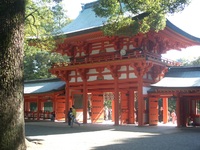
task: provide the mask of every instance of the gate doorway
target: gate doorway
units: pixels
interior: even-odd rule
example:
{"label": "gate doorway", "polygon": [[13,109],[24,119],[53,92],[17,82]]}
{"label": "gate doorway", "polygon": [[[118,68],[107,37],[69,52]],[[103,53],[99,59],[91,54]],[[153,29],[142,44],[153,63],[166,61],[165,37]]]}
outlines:
{"label": "gate doorway", "polygon": [[104,120],[109,121],[107,120],[113,121],[114,119],[113,111],[114,109],[114,103],[113,105],[114,101],[113,102],[114,98],[114,94],[111,92],[104,92],[104,112],[105,116],[104,114]]}
{"label": "gate doorway", "polygon": [[91,98],[91,122],[94,123],[102,123],[104,120],[104,104],[103,93],[92,93]]}

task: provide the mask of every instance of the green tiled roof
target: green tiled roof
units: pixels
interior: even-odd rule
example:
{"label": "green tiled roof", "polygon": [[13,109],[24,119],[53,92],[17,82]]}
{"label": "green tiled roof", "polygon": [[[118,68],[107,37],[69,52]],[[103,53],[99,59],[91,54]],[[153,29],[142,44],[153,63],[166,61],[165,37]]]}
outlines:
{"label": "green tiled roof", "polygon": [[150,86],[154,87],[169,87],[173,88],[182,87],[200,87],[200,67],[171,67],[167,73],[166,74],[164,78],[157,83]]}
{"label": "green tiled roof", "polygon": [[152,85],[152,86],[157,87],[171,87],[173,88],[177,87],[175,88],[182,87],[200,87],[200,78],[176,78],[166,77],[164,78],[160,81],[157,83]]}
{"label": "green tiled roof", "polygon": [[[62,28],[59,32],[60,33],[63,35],[74,35],[74,34],[78,35],[87,32],[85,33],[89,33],[91,31],[95,31],[100,30],[100,29],[107,20],[108,18],[105,17],[103,18],[96,16],[94,11],[93,10],[93,6],[97,1],[89,3],[88,3],[83,6],[82,10],[77,18],[74,20],[69,24]],[[189,34],[177,27],[168,20],[167,21],[166,23],[167,27],[168,27],[179,34],[180,34],[183,36],[187,37],[187,38],[199,43],[200,43],[200,38],[198,38]]]}
{"label": "green tiled roof", "polygon": [[165,77],[177,77],[181,78],[179,77],[184,78],[200,78],[200,67],[170,67],[168,72],[166,73]]}
{"label": "green tiled roof", "polygon": [[96,16],[93,10],[92,6],[93,6],[95,2],[93,2],[91,3],[86,4],[83,6],[83,10],[80,13],[78,17],[69,24],[61,29],[61,33],[64,34],[72,33],[82,31],[99,27],[102,27],[104,22],[106,22],[107,18],[101,18]]}
{"label": "green tiled roof", "polygon": [[36,94],[47,93],[57,91],[64,90],[65,88],[65,82],[60,80],[60,79],[55,78],[57,79],[51,79],[39,80],[25,81],[24,84],[24,94]]}

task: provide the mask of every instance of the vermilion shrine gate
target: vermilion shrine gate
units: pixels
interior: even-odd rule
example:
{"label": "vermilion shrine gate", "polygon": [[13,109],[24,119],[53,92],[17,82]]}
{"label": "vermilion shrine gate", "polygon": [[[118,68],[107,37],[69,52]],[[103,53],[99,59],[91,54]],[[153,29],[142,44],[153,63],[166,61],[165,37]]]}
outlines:
{"label": "vermilion shrine gate", "polygon": [[[115,125],[124,124],[124,123],[131,124],[136,122],[135,113],[137,113],[137,121],[139,126],[142,126],[147,123],[151,125],[156,125],[158,121],[157,114],[158,113],[156,100],[161,94],[148,94],[152,84],[156,83],[163,78],[169,66],[179,66],[179,63],[162,58],[161,55],[172,49],[179,50],[191,46],[200,44],[200,40],[186,33],[175,26],[167,20],[167,24],[166,28],[158,33],[151,31],[146,34],[140,33],[131,37],[120,37],[116,36],[110,37],[104,36],[100,29],[106,18],[98,18],[92,10],[93,2],[85,5],[79,16],[71,23],[62,29],[65,36],[64,40],[58,37],[57,42],[57,47],[56,52],[69,56],[71,61],[68,63],[60,63],[52,65],[51,73],[66,82],[65,93],[65,109],[68,111],[72,104],[76,104],[77,110],[83,112],[83,123],[87,123],[88,115],[88,111],[91,107],[91,118],[92,122],[99,122],[103,121],[104,107],[104,100],[108,99],[112,101],[112,119]],[[167,98],[171,96],[170,93],[163,101],[164,109],[167,109]],[[165,110],[164,116],[164,120],[166,120],[167,115]],[[67,113],[65,113],[65,118],[67,122]]]}

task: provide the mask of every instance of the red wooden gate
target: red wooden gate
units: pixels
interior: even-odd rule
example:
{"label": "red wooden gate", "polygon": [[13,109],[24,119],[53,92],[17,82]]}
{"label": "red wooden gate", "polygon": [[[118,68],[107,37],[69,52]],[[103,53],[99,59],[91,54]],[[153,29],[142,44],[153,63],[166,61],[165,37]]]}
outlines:
{"label": "red wooden gate", "polygon": [[92,94],[91,100],[92,104],[91,115],[91,119],[92,123],[102,123],[104,120],[104,106],[103,101],[104,103],[103,94],[94,94],[96,93]]}
{"label": "red wooden gate", "polygon": [[149,103],[149,125],[157,125],[158,123],[158,100],[155,98],[150,98]]}
{"label": "red wooden gate", "polygon": [[127,97],[126,93],[121,92],[121,124],[125,124],[129,123],[128,120],[129,109],[128,108],[128,95]]}
{"label": "red wooden gate", "polygon": [[56,106],[56,120],[64,120],[65,118],[65,113],[64,115],[65,107],[65,99],[57,99]]}

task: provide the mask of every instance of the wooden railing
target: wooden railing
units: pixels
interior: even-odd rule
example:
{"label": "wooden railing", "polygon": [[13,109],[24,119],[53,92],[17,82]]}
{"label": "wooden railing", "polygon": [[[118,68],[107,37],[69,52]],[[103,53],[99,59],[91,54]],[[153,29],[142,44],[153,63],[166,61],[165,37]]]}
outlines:
{"label": "wooden railing", "polygon": [[[51,119],[51,116],[52,112],[44,111],[40,111],[39,113],[37,112],[29,111],[25,111],[24,114],[24,118],[27,119],[33,120],[37,120],[38,117],[41,121],[41,118],[43,120],[47,119]],[[37,116],[38,114],[39,116],[40,117]]]}
{"label": "wooden railing", "polygon": [[170,66],[180,66],[180,63],[176,62],[175,61],[163,58],[152,53],[138,53],[130,52],[132,53],[127,53],[127,54],[123,56],[118,53],[105,53],[103,54],[86,57],[82,57],[74,58],[73,59],[71,62],[67,63],[66,62],[62,63],[57,63],[52,66],[52,68],[61,67],[69,66],[74,65],[86,64],[90,63],[107,62],[117,60],[122,60],[135,58],[136,59],[145,58],[146,60],[150,60],[155,61],[166,64]]}

